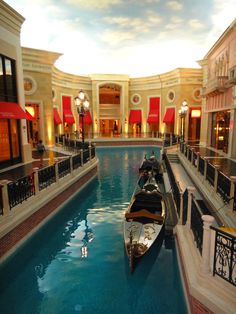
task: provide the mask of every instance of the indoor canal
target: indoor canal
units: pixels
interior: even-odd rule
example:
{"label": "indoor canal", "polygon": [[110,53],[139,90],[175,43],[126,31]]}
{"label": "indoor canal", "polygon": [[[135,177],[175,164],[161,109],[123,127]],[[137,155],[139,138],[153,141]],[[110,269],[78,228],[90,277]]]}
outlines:
{"label": "indoor canal", "polygon": [[[97,148],[96,153],[99,160],[98,174],[92,181],[65,203],[60,211],[36,233],[10,258],[0,268],[0,313],[5,314],[70,314],[74,313],[97,314],[142,314],[177,313],[184,314],[188,312],[187,306],[179,269],[175,242],[173,237],[165,236],[161,244],[142,258],[131,275],[123,241],[123,224],[124,214],[134,191],[138,178],[138,170],[145,154],[150,155],[152,148],[148,147],[124,147],[120,148]],[[154,148],[155,155],[159,156],[159,150]]]}

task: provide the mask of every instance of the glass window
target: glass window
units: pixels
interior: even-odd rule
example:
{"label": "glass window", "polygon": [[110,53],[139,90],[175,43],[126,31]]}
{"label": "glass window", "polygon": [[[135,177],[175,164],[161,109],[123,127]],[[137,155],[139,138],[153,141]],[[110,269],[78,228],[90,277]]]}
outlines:
{"label": "glass window", "polygon": [[17,101],[16,79],[15,64],[15,60],[12,60],[2,55],[0,55],[0,77],[1,75],[0,82],[0,100],[4,101],[15,102]]}

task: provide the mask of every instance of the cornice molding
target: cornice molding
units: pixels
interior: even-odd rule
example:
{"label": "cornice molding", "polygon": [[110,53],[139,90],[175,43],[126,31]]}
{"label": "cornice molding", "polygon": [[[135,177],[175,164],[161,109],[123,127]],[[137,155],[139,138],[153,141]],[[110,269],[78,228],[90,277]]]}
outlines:
{"label": "cornice molding", "polygon": [[23,23],[25,20],[26,19],[22,16],[20,14],[7,4],[1,0],[0,1],[0,26],[1,26],[6,29],[12,33],[16,34],[19,38],[20,35],[21,27]]}

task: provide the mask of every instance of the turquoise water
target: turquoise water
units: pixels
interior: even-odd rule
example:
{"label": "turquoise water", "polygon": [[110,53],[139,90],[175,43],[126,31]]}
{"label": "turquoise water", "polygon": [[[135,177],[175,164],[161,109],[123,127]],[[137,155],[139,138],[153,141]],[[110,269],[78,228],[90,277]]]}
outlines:
{"label": "turquoise water", "polygon": [[[186,305],[179,273],[174,239],[169,237],[164,238],[161,246],[153,249],[149,255],[145,256],[137,266],[134,273],[130,274],[123,244],[123,215],[133,193],[138,177],[138,168],[145,153],[150,154],[150,148],[105,148],[97,149],[97,153],[100,163],[97,177],[71,199],[56,216],[35,234],[0,270],[0,313],[5,314],[29,314],[41,313],[46,314],[68,314],[77,313],[92,314],[96,313],[101,314],[112,313],[116,314],[187,313]],[[155,149],[156,154],[160,153]]]}

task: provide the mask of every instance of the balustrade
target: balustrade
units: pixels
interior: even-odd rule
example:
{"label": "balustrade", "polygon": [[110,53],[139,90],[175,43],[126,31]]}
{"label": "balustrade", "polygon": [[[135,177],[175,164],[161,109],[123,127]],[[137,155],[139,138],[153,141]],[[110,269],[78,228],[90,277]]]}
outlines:
{"label": "balustrade", "polygon": [[35,194],[34,177],[34,173],[31,173],[33,174],[24,177],[12,182],[9,182],[7,185],[8,192],[9,204],[10,209],[26,200],[30,197]]}
{"label": "balustrade", "polygon": [[223,279],[227,281],[233,285],[236,286],[236,237],[233,235],[229,233],[224,232],[224,231],[214,227],[210,227],[216,232],[215,243],[214,258],[213,271],[213,275],[217,275]]}
{"label": "balustrade", "polygon": [[228,202],[230,198],[230,192],[231,184],[231,180],[227,177],[221,172],[219,170],[218,174],[217,191],[220,194],[224,201]]}

